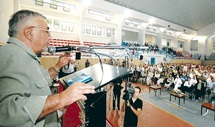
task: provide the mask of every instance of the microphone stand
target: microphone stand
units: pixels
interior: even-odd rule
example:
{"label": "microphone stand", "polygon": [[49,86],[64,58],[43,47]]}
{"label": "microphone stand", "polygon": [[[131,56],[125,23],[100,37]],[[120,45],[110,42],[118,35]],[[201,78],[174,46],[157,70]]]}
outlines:
{"label": "microphone stand", "polygon": [[[85,102],[87,102],[87,104],[85,106],[86,110],[91,109],[95,110],[95,106],[96,108],[98,103],[99,105],[99,100],[103,100],[106,95],[107,91],[111,90],[112,87],[111,87],[105,91],[101,91],[104,90],[100,88],[102,87],[103,80],[106,85],[108,82],[113,81],[113,80],[112,76],[111,79],[107,77],[108,80],[107,81],[103,79],[106,73],[104,73],[104,68],[106,68],[106,65],[103,65],[102,61],[100,56],[102,55],[110,58],[116,65],[116,67],[110,67],[116,72],[112,75],[116,78],[115,79],[122,77],[122,75],[118,75],[121,73],[121,70],[124,75],[123,76],[126,74],[127,76],[127,72],[126,69],[124,69],[118,68],[118,65],[115,59],[112,57],[106,54],[100,53],[93,50],[96,49],[126,49],[123,47],[94,47],[90,46],[92,47],[81,47],[74,50],[76,50],[82,52],[93,54],[95,54],[99,59],[101,69],[102,73],[102,75],[98,76],[102,79],[97,79],[97,85],[101,86],[101,87],[98,87],[98,91],[96,92],[101,92],[96,95],[92,95],[92,97],[96,97],[95,98]],[[90,124],[89,123],[90,119],[86,117],[85,123],[84,123],[86,126]],[[89,69],[91,68],[87,69],[85,70],[91,70]],[[64,81],[62,77],[62,82]],[[111,66],[107,66],[108,68]],[[91,93],[89,96],[91,97]],[[59,49],[58,52],[60,52]],[[99,67],[99,66],[100,65],[96,66]],[[72,49],[74,49],[73,47]],[[114,70],[115,69],[117,70]],[[103,117],[102,118],[103,120]]]}
{"label": "microphone stand", "polygon": [[[113,60],[116,65],[117,73],[119,73],[118,66],[118,65],[115,59],[112,57],[106,54],[97,52],[93,49],[123,49],[124,51],[126,63],[126,69],[128,69],[128,57],[130,57],[129,52],[128,54],[128,49],[125,49],[127,48],[121,46],[107,47],[106,46],[94,47],[90,46],[89,48],[83,48],[79,50],[82,52],[94,54],[97,56],[98,56],[101,67],[102,73],[102,78],[100,82],[100,84],[102,83],[104,70],[103,69],[103,64],[101,60],[100,55],[108,57],[112,60]],[[91,104],[92,108],[93,106],[98,100],[95,101],[95,102]],[[125,83],[125,90],[127,90],[127,83]],[[129,81],[129,76],[128,78],[128,83]],[[110,90],[109,88],[108,91]]]}
{"label": "microphone stand", "polygon": [[[113,60],[116,65],[116,66],[118,70],[118,66],[116,61],[114,60],[116,59],[114,59],[110,56],[102,53],[98,53],[97,51],[97,53],[93,50],[91,49],[120,49],[124,50],[125,58],[125,68],[128,69],[129,69],[128,66],[128,61],[129,59],[127,58],[130,58],[129,51],[128,53],[129,49],[121,46],[113,46],[109,47],[105,46],[95,47],[90,46],[91,52],[92,50],[95,55],[95,53],[101,55],[108,57],[112,60]],[[126,82],[125,86],[125,90],[127,90],[127,84]],[[128,82],[129,82],[129,78],[128,76],[127,82]]]}
{"label": "microphone stand", "polygon": [[[92,47],[90,48],[97,49],[123,49],[124,50],[125,58],[125,68],[128,69],[129,69],[128,61],[129,59],[127,58],[130,58],[129,51],[128,53],[129,49],[128,48],[122,47]],[[127,91],[127,84],[129,81],[129,75],[125,83],[125,91]],[[115,60],[111,57],[105,54],[99,53],[97,53],[108,57],[109,57],[117,64]],[[127,101],[129,100],[125,100],[125,113],[126,115],[126,111]],[[124,117],[124,124],[125,122],[125,115]],[[118,65],[117,66],[118,68]]]}
{"label": "microphone stand", "polygon": [[[94,47],[90,46],[90,48],[84,48],[79,50],[82,52],[94,54],[99,58],[100,65],[102,72],[102,77],[99,84],[100,86],[103,80],[104,74],[103,63],[102,63],[100,55],[102,55],[108,57],[112,60],[113,60],[116,65],[117,73],[119,74],[118,66],[116,60],[112,57],[106,54],[96,52],[94,49],[103,49],[103,48],[107,49],[107,47]],[[90,105],[92,108],[93,106],[104,94],[103,95]],[[105,93],[110,90],[109,88]],[[98,92],[103,90],[100,90],[102,89],[98,90]],[[86,50],[83,50],[84,49]]]}
{"label": "microphone stand", "polygon": [[[100,65],[102,73],[102,77],[99,84],[100,86],[103,80],[104,74],[103,64],[100,56],[101,55],[107,56],[109,57],[113,60],[115,61],[113,58],[105,54],[98,53],[94,51],[92,47],[91,46],[89,50],[89,48],[84,48],[79,50],[82,52],[94,54],[99,58]],[[95,109],[93,108],[95,108],[95,104],[101,100],[103,96],[105,96],[107,92],[108,91],[112,88],[110,87],[108,90],[103,93],[95,100],[92,100],[94,101],[90,103],[89,106],[86,106],[86,110],[90,109],[91,108]],[[88,126],[89,122],[90,122],[88,118],[87,118],[85,122],[84,123],[85,126]],[[102,92],[102,89],[98,89],[97,93],[98,92]]]}
{"label": "microphone stand", "polygon": [[[128,59],[129,61],[128,56],[130,59],[129,51],[128,53],[129,49],[124,48],[125,60],[125,65],[126,69],[130,69],[129,68],[128,65],[129,67],[128,63]],[[124,125],[126,121],[125,121],[126,107],[128,102],[126,101],[129,101],[125,99],[124,102],[124,107],[121,108],[124,108],[124,113],[125,111],[124,116],[124,118],[123,127]],[[127,86],[129,85],[127,85],[129,81],[129,74],[126,81],[125,79],[125,93],[123,94],[126,94],[127,89],[128,91]],[[129,70],[129,71],[130,71],[131,70]]]}

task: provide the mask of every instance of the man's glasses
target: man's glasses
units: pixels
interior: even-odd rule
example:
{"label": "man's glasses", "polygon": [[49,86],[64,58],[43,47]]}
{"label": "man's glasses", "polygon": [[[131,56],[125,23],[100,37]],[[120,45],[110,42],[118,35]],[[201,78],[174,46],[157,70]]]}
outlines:
{"label": "man's glasses", "polygon": [[49,29],[45,29],[38,27],[32,26],[32,28],[36,29],[47,32],[50,36],[50,33]]}

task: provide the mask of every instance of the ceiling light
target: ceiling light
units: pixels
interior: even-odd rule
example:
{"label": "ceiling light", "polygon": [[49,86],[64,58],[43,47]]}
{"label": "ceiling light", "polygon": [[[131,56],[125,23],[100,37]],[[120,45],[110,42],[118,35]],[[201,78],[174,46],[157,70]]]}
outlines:
{"label": "ceiling light", "polygon": [[100,17],[105,17],[106,20],[109,21],[112,19],[114,19],[114,16],[111,15],[105,12],[103,12],[91,9],[88,9],[88,13],[93,15],[102,16]]}
{"label": "ceiling light", "polygon": [[146,27],[151,28],[157,30],[158,28],[154,26],[149,25]]}

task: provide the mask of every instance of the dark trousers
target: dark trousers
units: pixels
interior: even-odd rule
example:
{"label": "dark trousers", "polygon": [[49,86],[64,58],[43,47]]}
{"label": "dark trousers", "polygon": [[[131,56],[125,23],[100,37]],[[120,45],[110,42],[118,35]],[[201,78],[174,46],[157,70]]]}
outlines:
{"label": "dark trousers", "polygon": [[125,120],[124,125],[123,127],[136,127],[138,126],[128,125],[127,124]]}
{"label": "dark trousers", "polygon": [[197,100],[201,97],[202,93],[202,91],[198,89],[196,89],[195,94],[196,94],[195,99]]}
{"label": "dark trousers", "polygon": [[117,107],[119,111],[120,109],[120,95],[122,94],[118,93],[114,93],[113,100],[113,109],[115,109],[116,105],[116,100],[117,102]]}

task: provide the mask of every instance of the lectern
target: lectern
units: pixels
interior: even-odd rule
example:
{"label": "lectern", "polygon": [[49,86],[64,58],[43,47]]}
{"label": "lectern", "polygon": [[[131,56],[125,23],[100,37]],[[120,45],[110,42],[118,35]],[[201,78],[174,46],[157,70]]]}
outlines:
{"label": "lectern", "polygon": [[[106,64],[99,64],[99,63],[94,65],[76,72],[67,76],[63,77],[59,79],[65,90],[70,85],[73,85],[68,83],[77,77],[84,74],[92,78],[92,81],[89,81],[88,84],[94,85],[97,92],[94,94],[90,94],[86,95],[88,99],[86,100],[84,104],[85,120],[85,127],[105,127],[106,125],[106,91],[103,91],[102,88],[103,87],[109,83],[119,79],[129,74],[129,73],[126,68],[122,68]],[[78,117],[77,118],[80,116],[72,116],[72,114],[71,117]],[[63,124],[63,127],[67,127],[66,125],[64,126]],[[68,110],[72,110],[74,109],[70,109]],[[66,115],[68,117],[70,117],[70,116]],[[76,110],[79,111],[81,110]]]}

